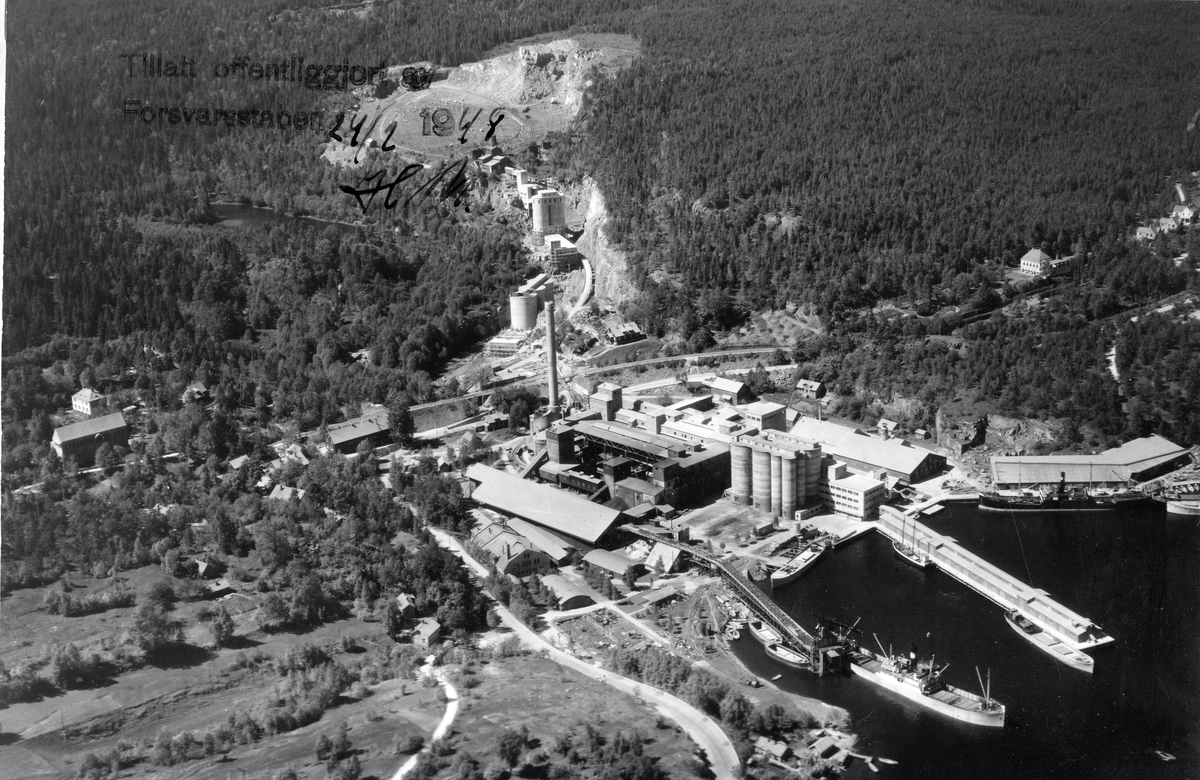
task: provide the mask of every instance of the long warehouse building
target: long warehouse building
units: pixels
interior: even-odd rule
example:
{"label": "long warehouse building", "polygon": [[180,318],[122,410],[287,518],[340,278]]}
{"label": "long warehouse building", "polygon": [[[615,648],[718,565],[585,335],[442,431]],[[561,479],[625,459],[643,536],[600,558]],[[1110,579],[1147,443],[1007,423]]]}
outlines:
{"label": "long warehouse building", "polygon": [[473,464],[468,468],[466,476],[475,486],[471,496],[478,503],[504,513],[524,519],[557,533],[595,545],[616,526],[628,520],[622,512],[589,501],[576,494],[554,487],[525,480],[518,476],[480,464]]}

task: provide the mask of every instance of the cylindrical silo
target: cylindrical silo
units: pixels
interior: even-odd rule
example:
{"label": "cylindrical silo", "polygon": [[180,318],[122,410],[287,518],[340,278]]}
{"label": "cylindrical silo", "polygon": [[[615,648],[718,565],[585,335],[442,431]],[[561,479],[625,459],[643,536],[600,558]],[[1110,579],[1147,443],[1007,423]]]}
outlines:
{"label": "cylindrical silo", "polygon": [[797,464],[795,458],[784,458],[782,462],[782,518],[788,522],[794,519],[797,506],[796,494],[797,480]]}
{"label": "cylindrical silo", "polygon": [[823,458],[820,445],[815,443],[807,452],[806,483],[805,489],[806,501],[812,502],[819,496],[819,484],[821,476]]}
{"label": "cylindrical silo", "polygon": [[731,447],[731,478],[733,499],[737,504],[746,505],[751,504],[751,456],[750,449],[746,444],[734,443]]}
{"label": "cylindrical silo", "polygon": [[547,199],[539,194],[533,198],[531,205],[533,228],[534,234],[541,234],[547,232],[551,223],[551,214],[550,205]]}
{"label": "cylindrical silo", "polygon": [[772,454],[771,459],[771,513],[777,517],[782,515],[782,459],[780,455],[776,454]]}
{"label": "cylindrical silo", "polygon": [[538,296],[532,294],[510,295],[510,315],[511,325],[513,329],[525,331],[531,330],[535,327],[538,310]]}
{"label": "cylindrical silo", "polygon": [[771,455],[767,450],[754,449],[752,459],[753,465],[752,486],[754,507],[763,511],[770,511],[771,503]]}

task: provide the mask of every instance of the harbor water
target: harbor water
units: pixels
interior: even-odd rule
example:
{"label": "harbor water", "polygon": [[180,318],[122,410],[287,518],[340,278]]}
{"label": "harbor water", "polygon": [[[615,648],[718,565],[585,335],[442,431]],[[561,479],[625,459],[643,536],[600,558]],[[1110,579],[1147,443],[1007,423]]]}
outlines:
{"label": "harbor water", "polygon": [[[887,780],[943,778],[1056,778],[1155,779],[1200,777],[1200,520],[1167,518],[1161,508],[1103,515],[985,512],[972,505],[952,505],[923,523],[1087,617],[1117,639],[1114,643],[1093,651],[1094,675],[1067,667],[1032,646],[1009,627],[999,606],[943,573],[918,570],[895,556],[890,542],[874,532],[832,552],[797,581],[774,592],[776,602],[807,627],[820,616],[859,624],[863,644],[908,653],[916,644],[922,657],[934,652],[949,684],[980,693],[976,665],[995,698],[1007,706],[1007,727],[1000,729],[976,727],[946,718],[853,676],[817,676],[776,664],[747,633],[733,647],[750,669],[766,679],[782,673],[777,686],[847,708],[860,742],[857,752],[899,760],[874,775],[864,763],[854,762],[844,777]],[[1177,756],[1174,762],[1162,762],[1155,749]]]}

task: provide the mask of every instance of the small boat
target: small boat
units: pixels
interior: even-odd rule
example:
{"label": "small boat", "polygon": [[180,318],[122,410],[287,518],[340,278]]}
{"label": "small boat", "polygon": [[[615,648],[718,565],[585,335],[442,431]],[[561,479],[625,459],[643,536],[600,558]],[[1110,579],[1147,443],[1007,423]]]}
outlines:
{"label": "small boat", "polygon": [[770,576],[772,587],[789,584],[796,579],[824,553],[826,549],[825,545],[814,543],[782,567],[774,572]]}
{"label": "small boat", "polygon": [[1200,516],[1200,495],[1190,494],[1189,495],[1170,498],[1166,501],[1166,510],[1168,514],[1180,516]]}
{"label": "small boat", "polygon": [[772,627],[763,623],[760,619],[750,623],[748,627],[752,635],[759,641],[765,645],[777,644],[782,641],[782,637],[779,632]]}
{"label": "small boat", "polygon": [[1157,749],[1153,751],[1162,761],[1167,762],[1176,760],[1176,757],[1173,755],[1164,751]]}
{"label": "small boat", "polygon": [[777,674],[769,679],[772,681],[776,681],[779,680],[782,676],[782,674]]}
{"label": "small boat", "polygon": [[1016,610],[1005,611],[1005,620],[1016,633],[1036,647],[1061,662],[1076,669],[1089,673],[1093,672],[1094,660],[1089,656],[1052,637],[1045,631]]}
{"label": "small boat", "polygon": [[774,659],[785,664],[796,668],[807,669],[809,665],[809,660],[807,655],[792,650],[780,644],[772,644],[766,646],[766,653]]}

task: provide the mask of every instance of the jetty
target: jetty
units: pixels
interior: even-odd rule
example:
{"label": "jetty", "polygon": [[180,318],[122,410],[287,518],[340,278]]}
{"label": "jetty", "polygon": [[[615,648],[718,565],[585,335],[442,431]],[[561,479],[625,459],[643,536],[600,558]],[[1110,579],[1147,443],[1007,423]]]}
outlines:
{"label": "jetty", "polygon": [[1047,592],[1025,584],[962,547],[951,537],[938,534],[915,518],[889,506],[882,506],[880,511],[877,529],[893,541],[904,539],[913,547],[928,552],[937,568],[988,598],[1006,610],[1017,610],[1049,635],[1077,650],[1089,650],[1115,641],[1091,621],[1050,598]]}

